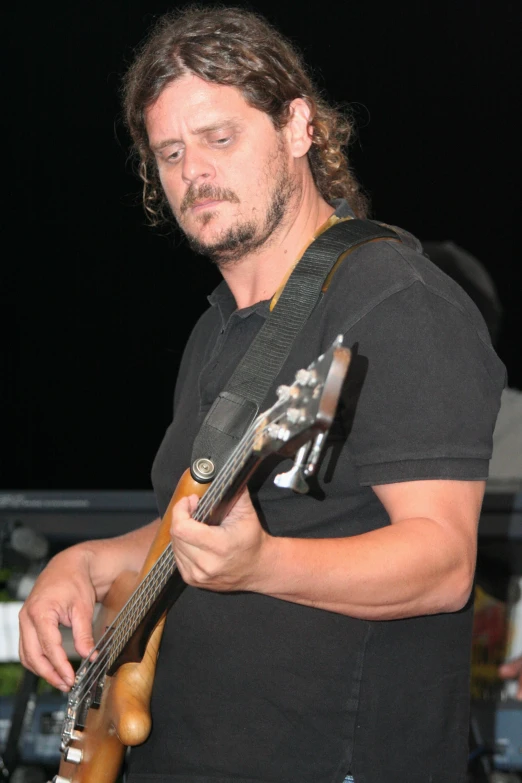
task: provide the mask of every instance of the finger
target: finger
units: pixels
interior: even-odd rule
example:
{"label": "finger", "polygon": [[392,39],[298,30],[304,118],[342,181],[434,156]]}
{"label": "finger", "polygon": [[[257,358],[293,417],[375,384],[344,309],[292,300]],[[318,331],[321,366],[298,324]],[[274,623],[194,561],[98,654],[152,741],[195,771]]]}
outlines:
{"label": "finger", "polygon": [[500,676],[507,679],[510,678],[514,678],[522,674],[522,658],[502,664],[499,668],[499,672]]}
{"label": "finger", "polygon": [[188,512],[191,518],[193,515],[196,510],[199,500],[198,496],[194,494],[194,495],[189,496],[187,497],[188,503]]}
{"label": "finger", "polygon": [[21,619],[21,624],[24,634],[24,648],[30,664],[42,655],[65,682],[71,685],[74,681],[74,674],[63,647],[61,634],[58,627],[58,617],[54,610],[39,611],[36,606],[29,609],[27,621]]}
{"label": "finger", "polygon": [[182,498],[176,503],[173,509],[172,515],[174,520],[191,518],[196,509],[198,501],[198,497],[195,495],[190,495]]}
{"label": "finger", "polygon": [[191,515],[195,510],[194,500],[197,501],[197,496],[190,496],[182,499],[173,509],[172,520],[170,532],[172,538],[197,548],[204,547],[208,541],[212,539],[213,532],[219,528],[211,527],[202,524],[198,521],[194,520]]}
{"label": "finger", "polygon": [[62,655],[57,654],[55,657],[59,662],[58,666],[52,663],[44,652],[41,646],[35,629],[32,625],[28,625],[23,632],[23,640],[20,641],[20,658],[23,665],[48,682],[55,687],[63,691],[68,691],[74,682],[74,671],[71,665],[68,661],[62,647],[61,649]]}
{"label": "finger", "polygon": [[77,652],[83,658],[87,657],[95,645],[92,626],[93,610],[90,605],[79,605],[73,607],[71,614],[71,622],[74,645]]}

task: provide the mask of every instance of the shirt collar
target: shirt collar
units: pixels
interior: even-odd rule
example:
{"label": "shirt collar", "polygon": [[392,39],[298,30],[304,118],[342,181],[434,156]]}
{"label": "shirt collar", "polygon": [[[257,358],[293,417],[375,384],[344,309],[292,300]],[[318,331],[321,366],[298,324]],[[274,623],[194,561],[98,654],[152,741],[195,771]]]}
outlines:
{"label": "shirt collar", "polygon": [[265,319],[269,315],[270,299],[260,301],[243,309],[237,309],[236,301],[229,288],[225,280],[222,280],[214,290],[207,298],[211,306],[218,308],[222,318],[223,326],[225,326],[229,318],[233,314],[242,319],[246,318],[255,312]]}
{"label": "shirt collar", "polygon": [[[263,300],[245,308],[237,309],[235,300],[225,280],[222,280],[214,290],[207,298],[211,307],[218,307],[224,327],[232,314],[243,319],[254,313],[256,313],[265,319],[269,316],[271,299]],[[340,198],[329,201],[335,208],[334,216],[339,219],[350,217],[354,218],[355,216],[346,199]]]}

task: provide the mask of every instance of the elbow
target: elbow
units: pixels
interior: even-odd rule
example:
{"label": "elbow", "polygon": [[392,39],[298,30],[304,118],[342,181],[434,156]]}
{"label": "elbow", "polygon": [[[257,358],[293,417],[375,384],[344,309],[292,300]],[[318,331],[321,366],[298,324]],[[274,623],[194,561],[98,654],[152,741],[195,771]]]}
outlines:
{"label": "elbow", "polygon": [[471,595],[472,583],[468,588],[459,592],[455,592],[448,600],[445,607],[441,611],[448,613],[453,613],[462,610],[467,604]]}
{"label": "elbow", "polygon": [[441,604],[439,608],[439,612],[450,613],[457,612],[463,609],[467,604],[473,589],[474,579],[474,563],[462,563],[458,568],[455,568],[449,579],[445,580],[441,596]]}

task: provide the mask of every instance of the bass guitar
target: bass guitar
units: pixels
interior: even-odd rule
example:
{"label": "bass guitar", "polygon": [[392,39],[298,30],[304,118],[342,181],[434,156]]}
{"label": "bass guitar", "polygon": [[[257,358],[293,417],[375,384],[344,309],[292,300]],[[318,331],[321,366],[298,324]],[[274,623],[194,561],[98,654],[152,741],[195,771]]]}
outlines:
{"label": "bass guitar", "polygon": [[295,457],[292,468],[275,479],[277,485],[301,492],[307,492],[306,478],[316,470],[327,434],[333,420],[350,359],[350,351],[343,346],[340,335],[328,350],[307,368],[298,371],[291,386],[279,386],[275,404],[256,418],[211,483],[198,483],[188,469],[180,480],[140,573],[123,572],[109,590],[95,624],[95,647],[77,670],[75,682],[69,694],[61,740],[61,763],[52,783],[114,783],[120,771],[127,747],[144,743],[151,730],[150,701],[159,647],[167,611],[185,587],[176,565],[169,534],[172,507],[184,496],[195,494],[200,498],[193,517],[205,524],[219,525],[261,462],[272,452]]}

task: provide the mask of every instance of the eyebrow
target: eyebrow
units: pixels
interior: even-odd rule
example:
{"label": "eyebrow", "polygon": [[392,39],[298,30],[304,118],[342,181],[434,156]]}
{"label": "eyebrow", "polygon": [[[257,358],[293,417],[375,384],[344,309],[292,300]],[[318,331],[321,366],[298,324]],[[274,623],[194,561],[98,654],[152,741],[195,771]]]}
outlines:
{"label": "eyebrow", "polygon": [[[191,131],[191,134],[196,135],[202,135],[229,127],[238,126],[240,121],[239,118],[230,118],[225,120],[224,120],[201,127]],[[151,145],[151,150],[158,152],[169,146],[180,143],[180,139],[169,138],[155,145]]]}

